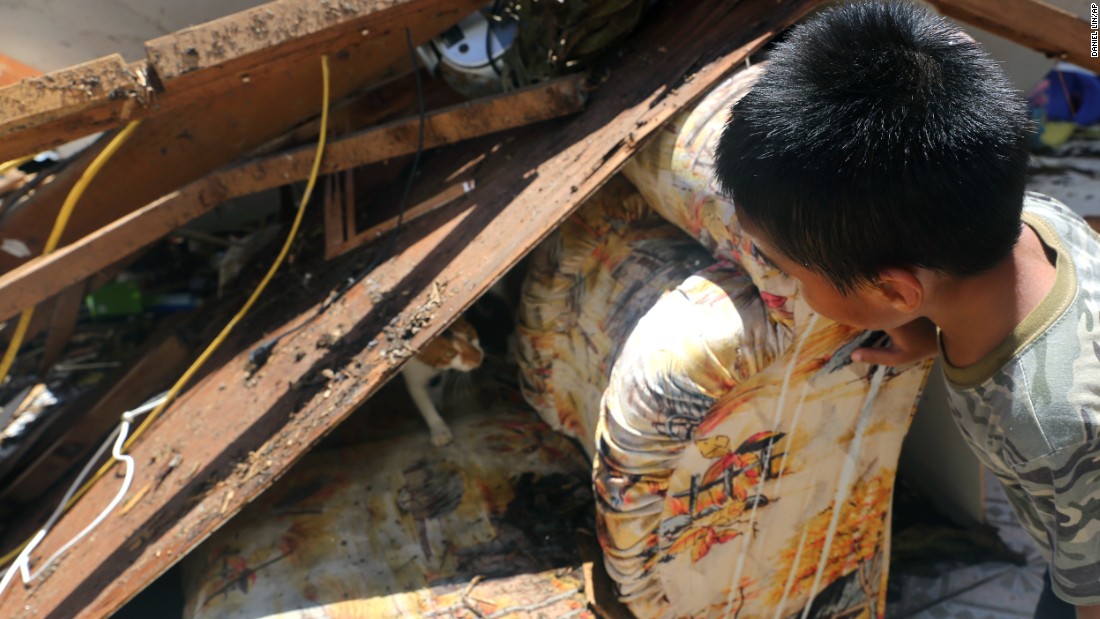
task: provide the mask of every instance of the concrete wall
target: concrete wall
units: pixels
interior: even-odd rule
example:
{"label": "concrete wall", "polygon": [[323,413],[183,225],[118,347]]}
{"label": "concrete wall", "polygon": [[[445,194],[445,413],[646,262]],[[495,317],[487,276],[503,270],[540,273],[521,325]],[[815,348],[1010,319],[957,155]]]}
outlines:
{"label": "concrete wall", "polygon": [[130,62],[144,58],[143,43],[147,40],[264,3],[264,0],[0,0],[0,53],[44,72],[55,70],[117,52]]}

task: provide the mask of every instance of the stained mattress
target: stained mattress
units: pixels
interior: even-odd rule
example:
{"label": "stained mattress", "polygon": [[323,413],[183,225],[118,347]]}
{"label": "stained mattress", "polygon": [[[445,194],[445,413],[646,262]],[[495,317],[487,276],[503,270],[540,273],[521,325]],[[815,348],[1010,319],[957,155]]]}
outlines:
{"label": "stained mattress", "polygon": [[576,447],[525,410],[505,409],[463,417],[451,424],[456,439],[449,447],[432,447],[426,431],[378,442],[312,452],[285,477],[184,561],[186,618],[385,618],[591,617],[583,590],[584,580],[574,538],[576,520],[591,511],[589,468]]}

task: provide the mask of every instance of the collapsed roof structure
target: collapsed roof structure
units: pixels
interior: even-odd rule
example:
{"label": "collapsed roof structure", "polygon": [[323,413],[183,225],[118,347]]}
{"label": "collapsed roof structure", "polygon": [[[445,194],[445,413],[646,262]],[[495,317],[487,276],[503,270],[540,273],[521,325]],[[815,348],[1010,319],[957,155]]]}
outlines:
{"label": "collapsed roof structure", "polygon": [[[322,217],[327,266],[312,274],[312,294],[278,289],[233,331],[160,417],[128,450],[138,466],[127,499],[93,535],[68,550],[46,576],[0,597],[0,616],[97,617],[113,613],[251,502],[396,373],[404,361],[433,339],[602,186],[672,118],[821,1],[673,3],[622,42],[596,76],[564,75],[509,92],[457,103],[450,94],[420,96],[433,108],[416,114],[418,99],[408,49],[433,39],[485,3],[465,0],[280,0],[149,41],[144,60],[130,63],[115,55],[0,88],[0,161],[15,160],[100,131],[108,132],[0,217],[0,318],[12,324],[21,311],[37,306],[26,333],[45,335],[45,364],[55,362],[70,338],[86,294],[114,278],[150,246],[233,198],[309,179],[322,110],[322,55],[331,65],[331,129],[319,172],[326,176],[448,145],[424,165],[414,183],[401,233],[357,285],[344,287],[371,255],[357,250],[396,228],[402,215],[380,208],[362,230],[349,193],[326,203]],[[0,551],[16,550],[44,524],[74,475],[118,421],[118,411],[132,409],[176,379],[229,317],[230,309],[210,309],[199,324],[162,328],[101,386],[59,413],[21,457],[5,464],[0,500],[12,506]],[[933,0],[940,10],[1055,56],[1098,70],[1100,62],[1065,42],[1088,40],[1087,23],[1034,0]],[[92,483],[38,545],[35,555],[51,556],[115,499],[121,480],[107,474]],[[64,201],[116,131],[141,121],[86,188],[54,252],[41,256]],[[280,342],[258,359],[255,350],[275,338]]]}

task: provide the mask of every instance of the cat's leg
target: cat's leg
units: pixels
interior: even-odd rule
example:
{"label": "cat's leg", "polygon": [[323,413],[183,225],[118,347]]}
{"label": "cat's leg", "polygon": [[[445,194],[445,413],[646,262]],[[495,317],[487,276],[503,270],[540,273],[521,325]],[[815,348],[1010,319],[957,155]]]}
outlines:
{"label": "cat's leg", "polygon": [[432,401],[428,391],[428,384],[432,378],[439,374],[440,370],[427,365],[415,359],[410,359],[402,369],[402,374],[411,397],[429,428],[433,445],[442,446],[450,443],[453,439],[453,435]]}

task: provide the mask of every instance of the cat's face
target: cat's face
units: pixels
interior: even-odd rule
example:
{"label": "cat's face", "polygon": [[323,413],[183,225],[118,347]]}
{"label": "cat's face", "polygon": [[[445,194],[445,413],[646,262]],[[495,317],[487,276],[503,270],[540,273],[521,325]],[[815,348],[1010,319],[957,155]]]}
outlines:
{"label": "cat's face", "polygon": [[448,369],[462,371],[470,371],[480,366],[484,355],[479,343],[477,332],[468,321],[460,317],[445,331],[426,345],[424,349],[416,358],[429,366],[439,369]]}

